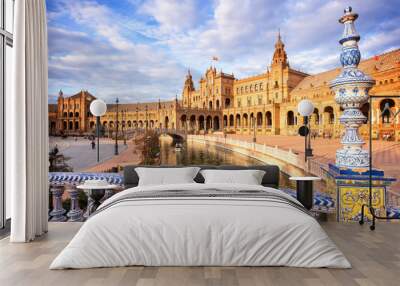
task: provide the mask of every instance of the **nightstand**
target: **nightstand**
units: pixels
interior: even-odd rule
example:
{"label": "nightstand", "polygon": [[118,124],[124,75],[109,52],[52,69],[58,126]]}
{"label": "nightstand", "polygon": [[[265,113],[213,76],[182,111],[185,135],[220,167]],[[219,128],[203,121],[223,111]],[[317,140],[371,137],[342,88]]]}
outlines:
{"label": "nightstand", "polygon": [[296,188],[297,200],[301,203],[302,203],[305,208],[309,210],[313,207],[313,182],[321,180],[321,178],[317,177],[290,177],[289,180],[296,181]]}

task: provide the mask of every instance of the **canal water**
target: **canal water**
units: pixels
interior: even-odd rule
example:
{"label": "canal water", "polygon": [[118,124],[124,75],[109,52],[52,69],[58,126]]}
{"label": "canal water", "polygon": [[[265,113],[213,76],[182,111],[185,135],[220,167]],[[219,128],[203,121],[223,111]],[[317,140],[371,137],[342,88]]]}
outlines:
{"label": "canal water", "polygon": [[[160,161],[161,165],[235,165],[248,166],[261,165],[265,165],[265,163],[255,158],[249,157],[227,149],[209,144],[204,144],[192,141],[184,142],[182,147],[179,151],[175,147],[175,142],[174,144],[170,138],[160,137]],[[281,172],[280,177],[280,187],[284,187],[295,188],[294,183],[288,179],[290,175]],[[271,164],[273,164],[277,159],[271,158]]]}

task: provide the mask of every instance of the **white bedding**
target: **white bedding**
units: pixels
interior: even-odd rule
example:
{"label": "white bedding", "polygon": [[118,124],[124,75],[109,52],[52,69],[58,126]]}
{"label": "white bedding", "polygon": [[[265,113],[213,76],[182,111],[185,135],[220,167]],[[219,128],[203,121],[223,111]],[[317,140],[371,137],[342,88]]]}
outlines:
{"label": "white bedding", "polygon": [[51,264],[50,269],[106,267],[134,265],[159,266],[278,266],[350,268],[350,264],[323,230],[315,219],[295,207],[277,202],[254,198],[199,198],[195,197],[175,198],[157,198],[115,202],[133,192],[177,190],[203,190],[211,188],[233,190],[264,190],[296,202],[293,198],[278,190],[261,186],[230,184],[193,184],[137,187],[120,192],[103,203],[98,209],[104,209],[92,217],[86,222],[68,245]]}

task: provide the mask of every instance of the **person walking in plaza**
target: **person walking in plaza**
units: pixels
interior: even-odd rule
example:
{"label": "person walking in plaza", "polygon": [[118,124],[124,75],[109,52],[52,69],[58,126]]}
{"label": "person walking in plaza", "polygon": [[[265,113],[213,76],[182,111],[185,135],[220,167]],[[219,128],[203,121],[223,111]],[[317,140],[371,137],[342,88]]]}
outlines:
{"label": "person walking in plaza", "polygon": [[91,143],[92,150],[94,150],[96,146],[96,144],[94,140],[92,140]]}

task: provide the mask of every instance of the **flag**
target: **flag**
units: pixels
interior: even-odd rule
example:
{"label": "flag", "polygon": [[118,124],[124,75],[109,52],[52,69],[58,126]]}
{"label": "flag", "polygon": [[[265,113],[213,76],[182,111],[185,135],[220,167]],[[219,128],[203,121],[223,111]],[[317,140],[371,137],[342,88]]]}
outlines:
{"label": "flag", "polygon": [[217,56],[213,56],[212,59],[214,61],[219,61],[219,58]]}

